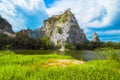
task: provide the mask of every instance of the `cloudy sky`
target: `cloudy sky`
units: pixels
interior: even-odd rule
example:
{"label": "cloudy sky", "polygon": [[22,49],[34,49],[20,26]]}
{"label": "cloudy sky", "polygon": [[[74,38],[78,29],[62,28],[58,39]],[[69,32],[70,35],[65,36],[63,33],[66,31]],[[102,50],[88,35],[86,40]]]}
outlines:
{"label": "cloudy sky", "polygon": [[0,0],[0,15],[9,21],[10,24],[12,24],[13,28],[14,31],[18,31],[22,29],[28,29],[26,28],[35,29],[40,28],[40,26],[42,26],[44,20],[55,14],[60,14],[66,10],[66,9],[70,8],[71,10],[75,15],[81,28],[85,30],[84,31],[87,35],[88,39],[91,40],[93,33],[96,32],[98,33],[101,40],[104,41],[116,41],[120,42],[120,4],[120,0]]}

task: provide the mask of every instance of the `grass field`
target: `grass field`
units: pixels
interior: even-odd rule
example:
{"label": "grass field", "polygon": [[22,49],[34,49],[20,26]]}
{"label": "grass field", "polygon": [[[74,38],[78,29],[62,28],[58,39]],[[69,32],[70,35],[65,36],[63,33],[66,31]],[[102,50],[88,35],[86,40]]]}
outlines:
{"label": "grass field", "polygon": [[79,65],[69,65],[65,67],[57,66],[48,66],[46,67],[42,65],[49,63],[48,62],[49,60],[58,59],[70,59],[75,60],[72,57],[68,56],[64,56],[55,54],[37,55],[17,55],[13,53],[15,52],[9,51],[3,51],[1,52],[0,53],[0,80],[120,80],[120,63],[118,61],[112,60],[97,60],[89,61]]}

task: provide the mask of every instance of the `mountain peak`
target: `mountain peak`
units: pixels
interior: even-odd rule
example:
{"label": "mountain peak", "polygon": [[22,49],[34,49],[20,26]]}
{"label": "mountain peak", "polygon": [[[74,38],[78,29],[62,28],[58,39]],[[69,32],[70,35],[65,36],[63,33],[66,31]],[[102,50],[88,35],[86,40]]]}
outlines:
{"label": "mountain peak", "polygon": [[100,40],[98,34],[96,32],[93,34],[93,38],[92,41],[95,42],[100,42]]}
{"label": "mountain peak", "polygon": [[45,22],[51,23],[50,24],[54,22],[54,23],[57,22],[62,23],[60,22],[65,22],[69,21],[70,18],[73,17],[75,18],[74,15],[70,10],[71,9],[67,9],[65,12],[59,15],[51,15],[53,16],[44,21]]}
{"label": "mountain peak", "polygon": [[68,9],[62,14],[73,14],[70,9]]}
{"label": "mountain peak", "polygon": [[85,34],[81,28],[80,28],[78,23],[74,15],[70,10],[66,10],[63,14],[59,15],[55,15],[44,21],[44,24],[42,28],[41,27],[42,35],[42,36],[46,37],[45,36],[50,38],[51,42],[55,43],[54,44],[63,48],[63,46],[64,46],[69,43],[70,44],[74,46],[78,45],[77,44],[77,43],[81,43],[82,41],[82,43],[88,41]]}

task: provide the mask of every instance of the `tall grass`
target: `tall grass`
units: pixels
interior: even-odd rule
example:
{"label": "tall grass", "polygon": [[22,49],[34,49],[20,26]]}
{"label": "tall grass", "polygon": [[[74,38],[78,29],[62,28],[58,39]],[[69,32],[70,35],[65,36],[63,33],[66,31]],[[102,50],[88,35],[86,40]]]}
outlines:
{"label": "tall grass", "polygon": [[95,53],[98,58],[98,59],[102,59],[113,60],[120,62],[120,50],[118,50],[110,48],[98,48],[100,49],[96,49],[95,52]]}
{"label": "tall grass", "polygon": [[[56,66],[46,68],[42,67],[43,64],[47,62],[47,60],[52,59],[73,59],[72,57],[68,56],[64,56],[55,54],[43,55],[17,55],[14,53],[10,51],[2,51],[4,52],[0,52],[0,80],[120,80],[120,63],[116,61],[112,60],[98,60],[90,61],[80,65],[76,65],[65,67],[54,67]],[[9,53],[11,54],[8,54]]]}

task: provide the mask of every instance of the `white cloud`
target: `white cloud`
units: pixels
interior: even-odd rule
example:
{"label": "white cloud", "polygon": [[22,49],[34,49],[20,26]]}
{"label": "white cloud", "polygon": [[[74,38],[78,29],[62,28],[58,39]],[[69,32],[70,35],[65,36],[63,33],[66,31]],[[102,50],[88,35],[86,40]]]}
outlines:
{"label": "white cloud", "polygon": [[108,37],[103,37],[99,39],[106,42],[110,41],[117,42],[119,42],[120,40],[120,35],[118,36],[110,37],[112,36]]}
{"label": "white cloud", "polygon": [[45,9],[45,6],[43,0],[12,0],[11,2],[15,5],[16,5],[23,8],[27,10],[32,10],[30,11],[36,10],[40,10],[38,9],[43,10]]}
{"label": "white cloud", "polygon": [[113,25],[111,23],[115,16],[116,16],[118,10],[119,12],[120,10],[118,9],[119,3],[120,1],[118,0],[58,0],[50,6],[47,10],[47,11],[49,15],[49,16],[57,14],[60,14],[62,10],[63,11],[64,11],[69,8],[71,9],[71,10],[75,15],[79,23],[82,27],[82,28],[95,27],[104,27],[109,25]]}
{"label": "white cloud", "polygon": [[120,30],[109,30],[107,31],[99,31],[96,33],[101,34],[114,35],[115,34],[120,35]]}
{"label": "white cloud", "polygon": [[[27,28],[28,26],[29,28],[29,26],[25,24],[29,24],[27,21],[27,19],[30,19],[28,18],[34,16],[36,17],[37,15],[39,19],[42,15],[38,16],[39,15],[38,14],[42,13],[46,14],[46,10],[45,12],[46,6],[45,8],[44,1],[42,0],[2,0],[4,1],[0,2],[0,15],[1,15],[11,23],[9,24],[12,24],[14,31],[16,31]],[[24,11],[19,11],[22,10]],[[30,24],[32,24],[31,22]]]}

